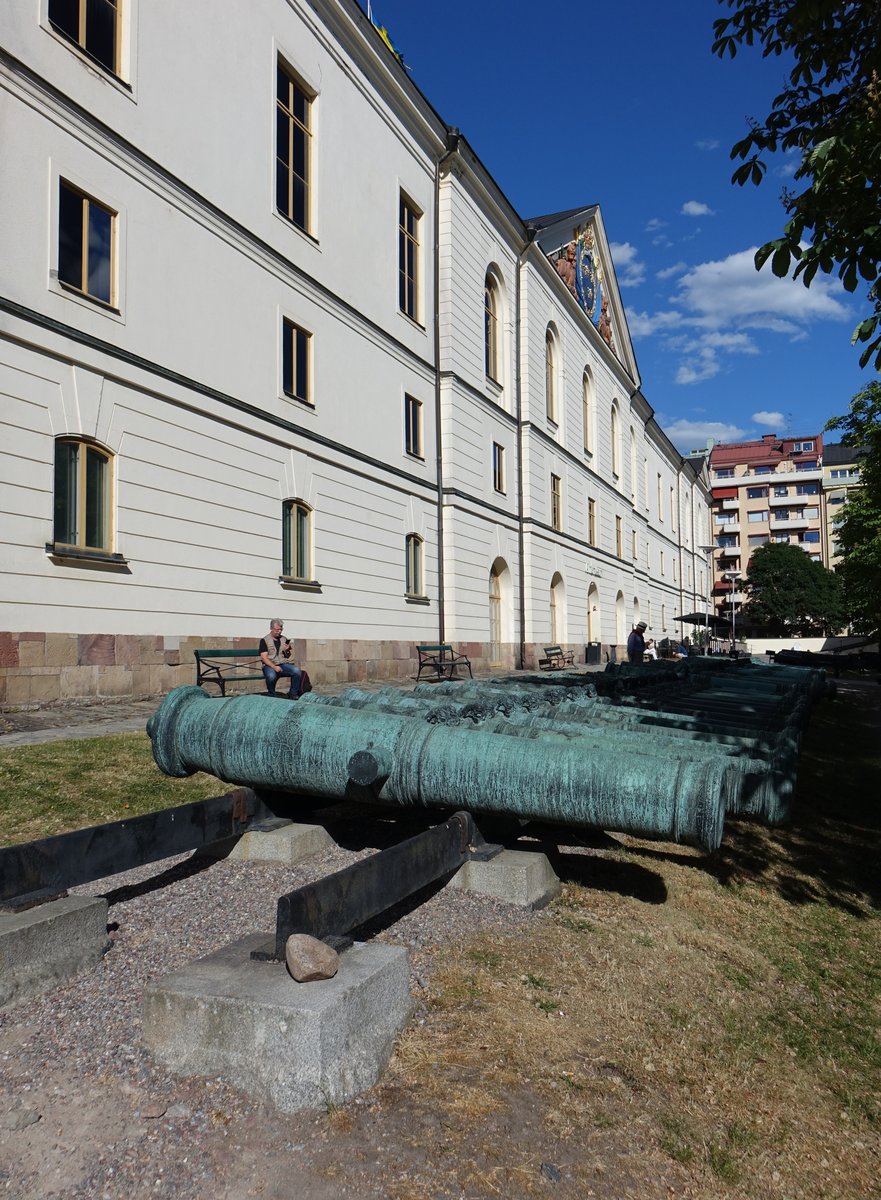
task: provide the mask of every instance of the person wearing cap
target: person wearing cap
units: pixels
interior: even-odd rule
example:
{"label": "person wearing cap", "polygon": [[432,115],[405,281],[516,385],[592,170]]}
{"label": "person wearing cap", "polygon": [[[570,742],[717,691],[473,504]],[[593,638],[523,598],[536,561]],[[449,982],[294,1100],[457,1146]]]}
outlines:
{"label": "person wearing cap", "polygon": [[645,643],[644,632],[647,627],[646,622],[640,621],[633,629],[628,638],[627,645],[628,662],[632,663],[641,664],[643,661],[645,649]]}

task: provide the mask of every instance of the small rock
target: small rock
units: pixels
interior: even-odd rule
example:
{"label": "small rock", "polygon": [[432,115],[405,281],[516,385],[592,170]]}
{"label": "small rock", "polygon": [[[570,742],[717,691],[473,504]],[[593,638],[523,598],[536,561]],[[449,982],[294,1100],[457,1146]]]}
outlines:
{"label": "small rock", "polygon": [[167,1110],[167,1105],[158,1101],[148,1102],[141,1105],[139,1111],[140,1117],[145,1120],[157,1120],[166,1114]]}
{"label": "small rock", "polygon": [[305,982],[329,979],[335,976],[339,968],[339,954],[320,940],[305,934],[293,934],[287,939],[285,951],[286,964],[291,975],[297,982]]}
{"label": "small rock", "polygon": [[19,1106],[8,1111],[0,1116],[0,1126],[6,1130],[19,1131],[41,1120],[41,1113],[32,1108],[24,1106]]}
{"label": "small rock", "polygon": [[192,1116],[192,1109],[187,1105],[183,1103],[178,1103],[171,1106],[167,1111],[166,1116],[171,1119],[185,1119]]}
{"label": "small rock", "polygon": [[557,1183],[561,1181],[561,1173],[558,1167],[553,1164],[548,1162],[541,1163],[541,1174],[550,1181]]}

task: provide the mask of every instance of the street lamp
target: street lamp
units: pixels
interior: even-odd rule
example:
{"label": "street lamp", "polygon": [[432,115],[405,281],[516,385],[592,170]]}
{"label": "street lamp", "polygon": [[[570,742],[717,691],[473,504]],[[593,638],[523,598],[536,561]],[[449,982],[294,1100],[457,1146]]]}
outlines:
{"label": "street lamp", "polygon": [[709,632],[710,610],[712,591],[713,555],[718,546],[714,544],[701,546],[698,548],[708,556],[708,569],[707,584],[706,607],[706,639],[704,649],[705,653],[709,653]]}
{"label": "street lamp", "polygon": [[736,652],[735,622],[736,616],[734,600],[735,588],[736,581],[742,577],[742,573],[738,571],[723,572],[723,577],[730,580],[731,586],[730,596],[731,612],[731,650]]}

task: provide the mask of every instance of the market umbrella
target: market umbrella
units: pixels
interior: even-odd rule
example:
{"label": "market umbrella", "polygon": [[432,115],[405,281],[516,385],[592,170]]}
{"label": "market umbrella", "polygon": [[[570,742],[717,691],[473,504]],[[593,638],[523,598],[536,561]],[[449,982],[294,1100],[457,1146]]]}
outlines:
{"label": "market umbrella", "polygon": [[726,618],[704,612],[696,612],[680,616],[676,616],[674,620],[683,622],[706,628],[708,626],[715,630],[719,630],[730,629],[731,622]]}

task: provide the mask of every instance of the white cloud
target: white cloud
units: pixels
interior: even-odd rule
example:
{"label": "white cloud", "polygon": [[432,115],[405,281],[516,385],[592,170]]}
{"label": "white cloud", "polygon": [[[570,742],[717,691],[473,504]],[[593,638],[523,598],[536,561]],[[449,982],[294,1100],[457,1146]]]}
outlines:
{"label": "white cloud", "polygon": [[678,292],[675,301],[710,325],[721,327],[733,321],[754,323],[759,316],[784,319],[797,323],[818,319],[846,319],[849,315],[846,307],[837,297],[844,294],[840,282],[816,277],[810,288],[791,278],[778,279],[767,266],[757,273],[754,264],[755,247],[731,255],[723,260],[699,264],[680,279]]}
{"label": "white cloud", "polygon": [[639,260],[636,248],[631,243],[612,243],[610,247],[615,267],[617,281],[622,286],[637,286],[643,282],[646,274],[645,264]]}
{"label": "white cloud", "polygon": [[736,425],[715,421],[697,421],[678,419],[668,423],[660,419],[665,433],[681,453],[685,454],[695,449],[703,448],[711,438],[715,442],[728,442],[741,440],[746,432]]}
{"label": "white cloud", "polygon": [[[676,362],[675,381],[683,385],[703,383],[728,370],[731,355],[762,353],[769,336],[780,335],[793,342],[806,338],[812,325],[818,321],[850,319],[843,287],[837,279],[815,278],[810,289],[794,278],[777,279],[767,267],[758,273],[754,265],[755,249],[748,249],[718,261],[703,263],[689,269],[676,281],[674,293],[667,304],[656,313],[644,311],[629,314],[628,324],[634,340],[654,336]],[[672,268],[660,275],[672,274]]]}
{"label": "white cloud", "polygon": [[712,138],[698,140],[695,145],[698,149],[704,151],[711,151],[717,149],[720,144],[718,139]]}
{"label": "white cloud", "polygon": [[751,418],[756,424],[766,426],[775,430],[786,426],[786,419],[783,413],[770,411],[760,411],[752,414]]}
{"label": "white cloud", "polygon": [[703,216],[714,215],[714,211],[706,204],[702,202],[694,200],[690,200],[684,203],[680,211],[680,215],[693,216]]}
{"label": "white cloud", "polygon": [[656,272],[656,278],[663,280],[681,274],[688,269],[688,265],[684,261],[680,261],[672,265]]}
{"label": "white cloud", "polygon": [[645,232],[655,232],[667,226],[667,222],[659,218],[653,217],[647,223],[645,227]]}

